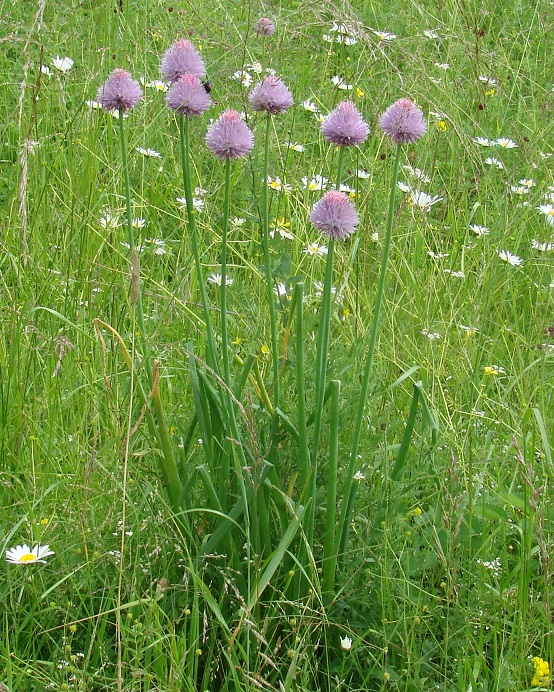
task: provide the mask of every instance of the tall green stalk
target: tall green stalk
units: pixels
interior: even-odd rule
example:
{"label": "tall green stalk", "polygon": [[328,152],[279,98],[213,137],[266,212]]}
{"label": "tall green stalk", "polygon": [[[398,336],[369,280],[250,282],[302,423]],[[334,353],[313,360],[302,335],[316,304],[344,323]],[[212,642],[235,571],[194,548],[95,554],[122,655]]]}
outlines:
{"label": "tall green stalk", "polygon": [[231,387],[230,374],[228,336],[227,313],[227,242],[230,205],[230,158],[225,161],[225,185],[222,234],[221,257],[221,287],[220,291],[221,311],[222,346],[224,379],[228,387]]}
{"label": "tall green stalk", "polygon": [[143,355],[150,385],[152,384],[152,371],[150,361],[150,357],[144,319],[142,300],[142,294],[140,280],[140,267],[138,253],[135,244],[132,214],[132,209],[130,184],[127,153],[124,122],[124,108],[119,108],[119,126],[121,150],[123,174],[125,187],[126,213],[128,240],[131,256],[131,302],[136,303],[136,311],[143,349]]}
{"label": "tall green stalk", "polygon": [[261,213],[262,229],[262,240],[269,312],[270,316],[271,344],[271,351],[272,355],[274,380],[273,384],[274,390],[274,403],[275,409],[279,407],[280,394],[279,381],[279,354],[277,338],[276,315],[274,291],[272,266],[271,261],[269,239],[269,219],[268,180],[268,171],[271,116],[268,114],[266,118],[266,125],[264,147],[263,172]]}
{"label": "tall green stalk", "polygon": [[219,374],[219,369],[216,354],[215,340],[211,320],[201,261],[193,203],[191,172],[189,150],[189,126],[188,119],[184,116],[178,116],[179,125],[183,181],[189,230],[192,246],[195,265],[199,286],[203,311],[207,342],[207,362],[215,372]]}
{"label": "tall green stalk", "polygon": [[368,337],[365,365],[356,417],[349,462],[345,478],[344,497],[339,524],[340,536],[339,553],[344,556],[347,545],[351,513],[353,509],[353,503],[350,496],[354,492],[353,483],[366,400],[379,328],[392,238],[392,234],[395,206],[395,197],[401,153],[401,143],[397,147],[392,171],[385,239],[372,324]]}

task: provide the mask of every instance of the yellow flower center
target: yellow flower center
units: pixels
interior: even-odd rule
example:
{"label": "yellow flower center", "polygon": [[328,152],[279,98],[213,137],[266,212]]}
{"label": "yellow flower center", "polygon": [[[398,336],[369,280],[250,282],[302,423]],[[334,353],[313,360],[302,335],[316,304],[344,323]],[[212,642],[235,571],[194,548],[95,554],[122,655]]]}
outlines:
{"label": "yellow flower center", "polygon": [[37,556],[31,553],[23,554],[20,558],[20,562],[24,563],[33,562],[37,560]]}

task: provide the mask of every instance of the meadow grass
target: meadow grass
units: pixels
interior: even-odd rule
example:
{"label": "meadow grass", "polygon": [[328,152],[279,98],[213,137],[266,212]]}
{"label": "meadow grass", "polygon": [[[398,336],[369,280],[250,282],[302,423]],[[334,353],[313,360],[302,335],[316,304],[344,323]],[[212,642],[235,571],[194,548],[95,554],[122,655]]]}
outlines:
{"label": "meadow grass", "polygon": [[[552,3],[444,0],[254,3],[141,0],[0,0],[3,22],[0,196],[2,233],[0,239],[0,512],[3,551],[20,544],[51,546],[45,565],[0,564],[0,680],[11,690],[406,690],[518,691],[551,688],[553,511],[551,506],[554,330],[553,216],[538,209],[554,203]],[[336,184],[338,151],[322,138],[319,119],[345,98],[353,99],[372,130],[365,143],[345,150],[341,182],[349,187],[361,221],[353,237],[335,246],[326,380],[315,384],[327,242],[307,218],[321,194],[315,175]],[[384,300],[356,460],[346,542],[333,532],[346,511],[349,456],[381,265],[395,147],[378,127],[380,114],[400,96],[413,99],[425,113],[429,130],[418,143],[402,148]],[[181,36],[201,50],[213,88],[211,110],[189,122],[189,151],[201,274],[197,270],[186,208],[178,122],[155,85],[163,52]],[[230,214],[226,245],[228,362],[221,366],[221,248],[227,176],[203,143],[208,123],[228,107],[244,111],[256,138],[253,154],[229,167]],[[92,106],[99,87],[116,66],[143,80],[144,99],[124,119],[132,209],[138,253],[145,337],[131,287],[124,176],[118,118]],[[276,337],[270,321],[262,229],[265,119],[250,110],[247,95],[260,78],[257,66],[274,69],[292,91],[295,105],[269,121],[268,210]],[[253,30],[261,15],[275,19],[276,34],[262,39]],[[327,395],[313,449],[314,405],[324,384]],[[67,71],[54,67],[55,56],[75,61]],[[215,355],[209,349],[207,313],[214,328]],[[173,488],[167,474],[172,462],[179,476]]]}

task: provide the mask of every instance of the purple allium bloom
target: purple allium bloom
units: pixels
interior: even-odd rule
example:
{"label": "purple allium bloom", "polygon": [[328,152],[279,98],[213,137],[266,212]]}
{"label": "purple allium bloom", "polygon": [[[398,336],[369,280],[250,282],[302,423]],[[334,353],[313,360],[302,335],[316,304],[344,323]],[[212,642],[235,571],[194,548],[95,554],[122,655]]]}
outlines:
{"label": "purple allium bloom", "polygon": [[266,111],[271,115],[285,112],[293,103],[293,99],[292,94],[280,78],[273,76],[268,76],[252,90],[249,96],[250,103],[254,111]]}
{"label": "purple allium bloom", "polygon": [[175,82],[186,73],[190,73],[201,79],[206,75],[206,71],[204,61],[191,42],[184,39],[179,39],[165,52],[162,58],[160,69],[163,79],[171,83]]}
{"label": "purple allium bloom", "polygon": [[206,143],[211,152],[222,159],[240,158],[245,156],[251,152],[254,142],[253,134],[247,124],[241,120],[239,113],[235,110],[226,110],[219,117],[209,128],[206,135]]}
{"label": "purple allium bloom", "polygon": [[369,131],[369,127],[352,101],[343,101],[332,111],[328,115],[323,122],[321,126],[321,130],[323,134],[328,141],[341,146],[352,146],[361,143],[367,138]]}
{"label": "purple allium bloom", "polygon": [[380,122],[380,126],[385,133],[394,141],[400,143],[408,143],[417,141],[426,131],[426,125],[422,111],[411,101],[405,98],[401,98],[390,106],[381,117]]}
{"label": "purple allium bloom", "polygon": [[318,230],[332,239],[344,239],[353,233],[358,223],[358,216],[354,205],[349,198],[347,194],[334,190],[325,193],[323,197],[316,203],[312,209],[309,220]]}
{"label": "purple allium bloom", "polygon": [[259,36],[264,36],[264,37],[273,35],[275,31],[275,25],[272,20],[266,17],[261,17],[258,21],[255,29]]}
{"label": "purple allium bloom", "polygon": [[211,102],[211,98],[204,88],[199,78],[192,74],[188,73],[180,77],[178,81],[174,82],[170,88],[166,96],[166,100],[168,107],[177,113],[188,117],[198,115],[207,110]]}
{"label": "purple allium bloom", "polygon": [[97,99],[104,109],[109,110],[121,110],[126,111],[134,108],[142,96],[142,91],[137,81],[132,79],[130,73],[122,69],[115,69],[110,75],[102,86],[98,89]]}

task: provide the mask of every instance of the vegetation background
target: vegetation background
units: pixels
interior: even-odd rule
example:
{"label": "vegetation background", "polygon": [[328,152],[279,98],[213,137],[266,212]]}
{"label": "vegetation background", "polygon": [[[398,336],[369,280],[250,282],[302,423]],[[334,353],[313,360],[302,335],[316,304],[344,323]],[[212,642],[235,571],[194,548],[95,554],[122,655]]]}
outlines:
{"label": "vegetation background", "polygon": [[[255,2],[146,0],[1,0],[0,227],[0,519],[2,546],[49,544],[55,554],[39,565],[0,564],[0,677],[11,690],[474,690],[551,689],[552,641],[552,453],[554,326],[553,220],[554,3],[453,0]],[[293,599],[289,587],[299,563],[292,548],[276,562],[262,601],[249,610],[236,562],[224,550],[198,559],[197,547],[182,530],[160,481],[156,453],[120,344],[112,332],[94,328],[96,318],[113,328],[135,358],[124,200],[117,119],[91,105],[110,70],[120,66],[143,80],[145,98],[125,121],[136,226],[149,345],[161,365],[161,389],[169,434],[185,469],[201,468],[204,454],[197,427],[187,343],[202,353],[204,332],[184,209],[178,131],[157,81],[161,54],[179,37],[189,38],[202,53],[213,85],[211,112],[190,122],[197,224],[206,278],[218,272],[224,170],[203,145],[208,120],[229,106],[243,111],[258,69],[273,68],[292,89],[296,105],[272,123],[270,214],[280,333],[283,339],[295,281],[305,281],[306,379],[311,379],[325,262],[320,239],[306,219],[319,194],[316,175],[334,180],[337,154],[322,141],[318,119],[344,98],[353,98],[372,129],[368,141],[345,157],[345,175],[362,221],[354,238],[336,249],[329,371],[341,383],[339,447],[349,449],[366,334],[373,312],[394,150],[378,128],[379,115],[401,95],[414,99],[428,117],[428,134],[401,159],[401,183],[439,200],[426,204],[409,192],[399,192],[385,304],[360,449],[358,490],[351,533],[332,599],[325,598],[318,579],[322,542],[312,541],[310,587]],[[270,385],[272,369],[260,233],[262,125],[249,113],[257,144],[251,159],[234,169],[230,240],[229,334],[241,363],[252,353],[260,379]],[[437,438],[419,413],[402,473],[392,472],[409,413],[414,381],[421,382]],[[214,531],[216,509],[205,504],[208,482],[194,471],[189,506],[199,544]],[[268,421],[254,389],[245,386],[246,420],[264,448]],[[283,494],[294,493],[296,452],[289,436],[281,434]],[[294,413],[293,346],[283,376],[286,404]],[[278,31],[264,40],[252,30],[261,15],[273,18]],[[316,522],[324,520],[326,466],[323,462]],[[207,279],[217,329],[219,287]],[[267,573],[254,554],[248,580]]]}

